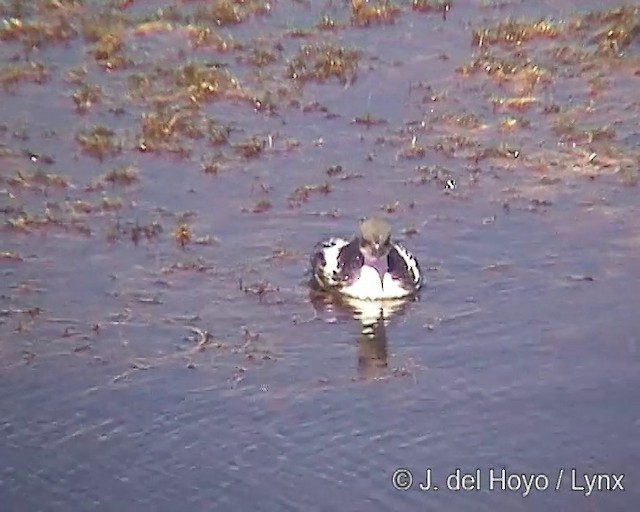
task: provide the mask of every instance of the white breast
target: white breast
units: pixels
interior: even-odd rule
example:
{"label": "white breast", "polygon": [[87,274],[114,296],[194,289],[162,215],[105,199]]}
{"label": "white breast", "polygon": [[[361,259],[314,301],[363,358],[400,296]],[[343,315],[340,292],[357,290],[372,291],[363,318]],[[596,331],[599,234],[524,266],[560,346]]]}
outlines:
{"label": "white breast", "polygon": [[370,300],[393,299],[408,296],[411,292],[401,287],[392,277],[388,272],[384,274],[382,282],[377,271],[372,267],[366,265],[361,268],[360,277],[352,284],[340,289],[340,293],[357,299]]}

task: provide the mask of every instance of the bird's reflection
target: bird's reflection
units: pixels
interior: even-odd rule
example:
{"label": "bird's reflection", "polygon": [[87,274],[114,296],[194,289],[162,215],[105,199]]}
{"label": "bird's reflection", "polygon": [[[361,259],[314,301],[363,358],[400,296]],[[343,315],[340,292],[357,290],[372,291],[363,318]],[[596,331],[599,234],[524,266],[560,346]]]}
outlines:
{"label": "bird's reflection", "polygon": [[383,374],[388,365],[387,335],[386,331],[386,327],[382,311],[380,311],[380,317],[371,324],[360,323],[360,333],[358,337],[357,351],[358,359],[358,371],[360,376],[364,378],[373,378],[378,377]]}
{"label": "bird's reflection", "polygon": [[358,373],[361,378],[368,379],[379,377],[384,374],[388,365],[388,350],[387,327],[394,316],[402,313],[406,308],[407,304],[416,299],[407,298],[381,301],[361,300],[342,296],[338,296],[312,290],[310,294],[311,303],[318,314],[325,315],[329,314],[344,318],[353,318],[359,322],[359,330],[357,341]]}

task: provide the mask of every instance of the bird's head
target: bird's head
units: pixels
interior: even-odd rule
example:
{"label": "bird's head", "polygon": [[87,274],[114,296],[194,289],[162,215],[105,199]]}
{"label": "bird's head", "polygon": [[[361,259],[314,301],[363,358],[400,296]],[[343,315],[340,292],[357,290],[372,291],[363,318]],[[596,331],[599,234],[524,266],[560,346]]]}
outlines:
{"label": "bird's head", "polygon": [[366,261],[373,260],[378,260],[386,256],[391,248],[390,227],[386,221],[376,218],[365,219],[360,222],[358,235],[360,246],[360,250]]}

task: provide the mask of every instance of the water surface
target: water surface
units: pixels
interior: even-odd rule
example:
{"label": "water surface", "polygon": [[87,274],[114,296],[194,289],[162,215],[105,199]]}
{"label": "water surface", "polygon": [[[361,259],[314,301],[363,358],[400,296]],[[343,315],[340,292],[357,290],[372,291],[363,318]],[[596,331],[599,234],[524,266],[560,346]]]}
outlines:
{"label": "water surface", "polygon": [[[189,2],[26,2],[21,9],[3,3],[0,203],[3,219],[0,268],[0,494],[4,510],[229,510],[290,511],[431,509],[438,510],[629,510],[640,498],[638,283],[640,276],[638,202],[638,4],[603,12],[599,2],[458,2],[448,10],[418,11],[403,2],[396,14],[383,4],[369,19],[349,4],[330,2]],[[325,235],[351,236],[360,217],[374,214],[388,218],[396,234],[419,258],[427,281],[421,296],[373,327],[347,308],[312,300],[305,280],[309,249]],[[545,476],[548,490],[490,490],[489,469]],[[571,490],[571,469],[577,474],[624,474],[624,491]],[[446,491],[445,476],[457,470],[481,473],[480,490]],[[391,476],[398,467],[410,469],[416,478],[410,491],[394,490]],[[229,24],[201,8],[234,5],[239,19]],[[429,467],[441,490],[421,492],[417,484]],[[565,475],[558,492],[554,488],[561,468]],[[201,76],[189,79],[188,61]],[[299,56],[318,66],[300,67]]]}

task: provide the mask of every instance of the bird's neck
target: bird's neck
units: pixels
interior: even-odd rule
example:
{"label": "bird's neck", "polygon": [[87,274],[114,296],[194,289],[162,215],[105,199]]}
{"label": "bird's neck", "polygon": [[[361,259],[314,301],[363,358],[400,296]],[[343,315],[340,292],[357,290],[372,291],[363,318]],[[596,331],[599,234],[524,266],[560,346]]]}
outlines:
{"label": "bird's neck", "polygon": [[380,258],[376,258],[365,254],[363,254],[364,258],[364,265],[366,265],[375,268],[379,274],[381,281],[388,270],[388,259],[387,255]]}

